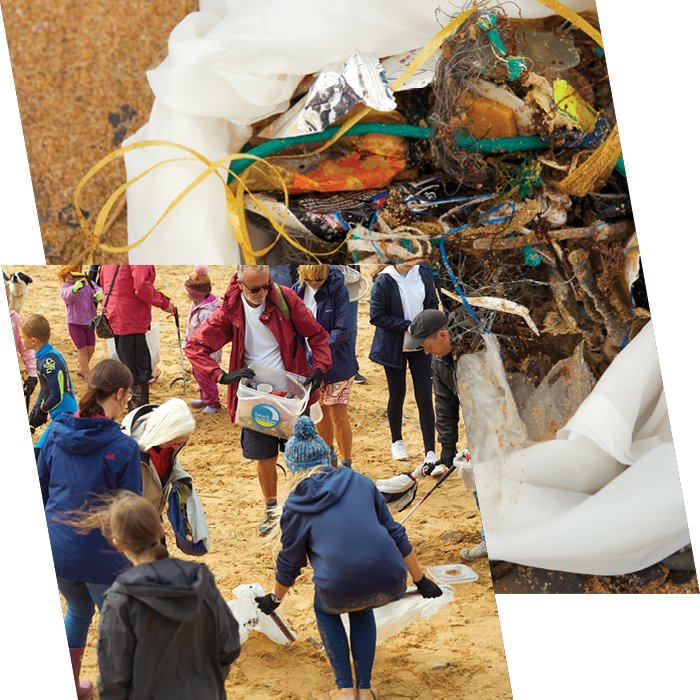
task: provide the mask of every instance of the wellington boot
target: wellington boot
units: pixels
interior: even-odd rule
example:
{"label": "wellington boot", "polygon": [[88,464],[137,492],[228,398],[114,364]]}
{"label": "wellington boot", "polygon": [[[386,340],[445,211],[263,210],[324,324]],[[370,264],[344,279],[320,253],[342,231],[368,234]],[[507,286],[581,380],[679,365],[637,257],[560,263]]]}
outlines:
{"label": "wellington boot", "polygon": [[93,690],[93,683],[88,680],[80,680],[80,672],[84,648],[70,648],[69,652],[76,690],[78,700],[82,700],[89,697]]}

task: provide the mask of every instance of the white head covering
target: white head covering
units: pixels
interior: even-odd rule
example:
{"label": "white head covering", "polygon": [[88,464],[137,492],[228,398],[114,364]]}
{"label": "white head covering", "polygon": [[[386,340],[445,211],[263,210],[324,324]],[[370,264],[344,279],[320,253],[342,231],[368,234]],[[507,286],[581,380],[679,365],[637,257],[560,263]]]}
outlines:
{"label": "white head covering", "polygon": [[[172,398],[145,415],[131,431],[132,436],[136,441],[142,451],[146,451],[155,446],[161,445],[178,437],[191,434],[195,428],[195,421],[189,408],[183,400],[178,398]],[[123,423],[127,424],[128,415]]]}

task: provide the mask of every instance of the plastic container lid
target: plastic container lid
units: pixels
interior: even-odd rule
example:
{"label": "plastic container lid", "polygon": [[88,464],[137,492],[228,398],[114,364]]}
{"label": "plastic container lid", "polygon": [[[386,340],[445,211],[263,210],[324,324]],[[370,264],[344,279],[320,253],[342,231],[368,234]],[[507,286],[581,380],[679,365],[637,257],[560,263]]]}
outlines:
{"label": "plastic container lid", "polygon": [[427,567],[427,571],[434,579],[439,584],[452,584],[466,582],[473,582],[478,580],[478,575],[472,568],[460,563],[437,566]]}

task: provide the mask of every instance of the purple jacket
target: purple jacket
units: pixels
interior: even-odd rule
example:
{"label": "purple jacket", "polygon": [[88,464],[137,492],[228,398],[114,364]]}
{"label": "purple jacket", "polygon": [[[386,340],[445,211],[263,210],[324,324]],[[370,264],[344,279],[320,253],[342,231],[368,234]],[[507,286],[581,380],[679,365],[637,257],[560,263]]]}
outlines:
{"label": "purple jacket", "polygon": [[76,293],[72,292],[73,282],[68,282],[63,285],[61,292],[61,296],[67,307],[67,323],[84,326],[88,326],[96,314],[96,303],[94,300],[94,294],[99,291],[102,291],[99,286],[86,279],[86,284]]}

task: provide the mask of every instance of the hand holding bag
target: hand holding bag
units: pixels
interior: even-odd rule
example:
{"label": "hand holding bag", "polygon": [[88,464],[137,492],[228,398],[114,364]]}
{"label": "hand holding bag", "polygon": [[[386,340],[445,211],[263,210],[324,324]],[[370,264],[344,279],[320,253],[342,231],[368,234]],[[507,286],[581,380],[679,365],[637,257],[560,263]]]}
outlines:
{"label": "hand holding bag", "polygon": [[114,333],[105,312],[120,266],[117,265],[101,312],[97,314],[91,322],[91,326],[94,330],[96,335],[100,338],[105,339],[114,338]]}

